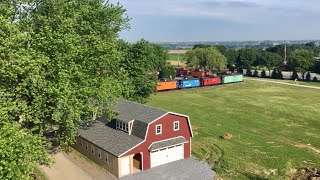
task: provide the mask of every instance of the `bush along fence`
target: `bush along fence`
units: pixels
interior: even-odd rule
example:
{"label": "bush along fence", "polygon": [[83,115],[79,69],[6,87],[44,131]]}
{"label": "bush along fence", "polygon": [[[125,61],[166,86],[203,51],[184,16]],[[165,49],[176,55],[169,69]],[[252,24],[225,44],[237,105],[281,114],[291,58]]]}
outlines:
{"label": "bush along fence", "polygon": [[[271,71],[270,72],[270,76],[267,76],[267,74],[265,70],[263,69],[259,74],[259,71],[257,69],[253,70],[248,69],[245,71],[243,69],[239,68],[238,71],[242,73],[245,72],[244,74],[245,76],[252,77],[268,78],[277,79],[285,79],[281,70],[276,68],[275,68]],[[301,79],[296,71],[293,71],[290,78],[287,78],[287,79],[303,81],[310,82],[320,82],[320,78],[319,80],[317,77],[311,77],[311,73],[309,72],[308,72],[304,75],[304,79]]]}

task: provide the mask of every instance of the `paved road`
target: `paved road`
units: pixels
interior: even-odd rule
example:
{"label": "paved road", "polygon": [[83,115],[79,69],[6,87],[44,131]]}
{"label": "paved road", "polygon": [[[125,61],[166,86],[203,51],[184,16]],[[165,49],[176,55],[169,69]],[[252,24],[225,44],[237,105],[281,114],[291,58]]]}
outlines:
{"label": "paved road", "polygon": [[257,78],[251,78],[245,77],[245,80],[249,80],[256,81],[266,82],[278,84],[288,85],[292,86],[301,87],[313,89],[319,89],[320,91],[320,87],[312,86],[308,86],[304,85],[294,84],[283,82],[268,80]]}
{"label": "paved road", "polygon": [[[292,72],[282,71],[283,77],[283,78],[288,79],[290,79],[292,74]],[[311,77],[311,81],[314,77],[317,77],[318,80],[320,80],[320,74],[312,73],[310,73]],[[299,79],[302,79],[302,74],[298,73]],[[261,75],[261,71],[259,70],[258,69],[258,73],[259,77]],[[269,71],[266,71],[266,76],[271,76],[269,75]],[[245,75],[246,71],[244,68],[244,73]],[[254,71],[255,70],[251,70],[253,74]],[[272,72],[272,71],[270,72],[271,74]]]}
{"label": "paved road", "polygon": [[213,180],[215,176],[215,173],[207,163],[203,162],[201,162],[193,158],[188,158],[190,159],[186,159],[173,162],[163,165],[138,173],[128,176],[121,178],[121,180]]}

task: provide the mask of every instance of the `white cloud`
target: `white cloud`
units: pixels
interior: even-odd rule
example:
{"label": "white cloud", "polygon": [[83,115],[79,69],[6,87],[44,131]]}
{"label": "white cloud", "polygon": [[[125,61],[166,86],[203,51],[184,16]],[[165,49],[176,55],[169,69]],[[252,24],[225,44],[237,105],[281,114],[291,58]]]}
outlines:
{"label": "white cloud", "polygon": [[120,1],[128,11],[129,16],[143,15],[146,16],[162,16],[184,18],[195,18],[218,19],[236,22],[258,23],[262,21],[266,21],[279,19],[292,18],[306,16],[316,16],[320,17],[320,1],[316,0],[242,0],[161,0],[157,1],[153,0],[124,0]]}

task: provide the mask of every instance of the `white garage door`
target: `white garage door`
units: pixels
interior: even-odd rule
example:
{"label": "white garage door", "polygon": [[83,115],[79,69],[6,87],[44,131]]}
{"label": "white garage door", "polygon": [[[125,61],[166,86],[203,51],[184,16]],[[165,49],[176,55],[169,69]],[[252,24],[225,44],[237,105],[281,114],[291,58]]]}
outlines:
{"label": "white garage door", "polygon": [[168,163],[174,161],[182,159],[184,159],[184,149],[183,144],[179,144],[179,145],[172,146],[165,148],[163,148],[156,150],[150,152],[151,166],[151,168],[157,166]]}
{"label": "white garage door", "polygon": [[122,158],[121,161],[121,175],[120,175],[121,177],[126,175],[130,174],[130,161],[129,157],[124,157],[126,158]]}

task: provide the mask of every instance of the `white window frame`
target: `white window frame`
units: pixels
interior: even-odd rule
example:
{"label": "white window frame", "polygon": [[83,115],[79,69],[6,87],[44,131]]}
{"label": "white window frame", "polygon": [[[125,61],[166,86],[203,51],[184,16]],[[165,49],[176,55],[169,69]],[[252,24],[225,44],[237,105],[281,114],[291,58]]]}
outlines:
{"label": "white window frame", "polygon": [[[156,135],[158,135],[162,134],[162,125],[160,124],[158,125],[156,125]],[[160,132],[158,132],[158,127],[160,127]]]}
{"label": "white window frame", "polygon": [[[173,125],[173,129],[174,131],[178,131],[180,129],[180,125],[179,121],[174,121]],[[177,124],[177,130],[176,127],[176,122]]]}

